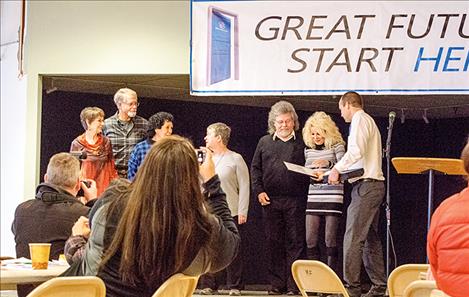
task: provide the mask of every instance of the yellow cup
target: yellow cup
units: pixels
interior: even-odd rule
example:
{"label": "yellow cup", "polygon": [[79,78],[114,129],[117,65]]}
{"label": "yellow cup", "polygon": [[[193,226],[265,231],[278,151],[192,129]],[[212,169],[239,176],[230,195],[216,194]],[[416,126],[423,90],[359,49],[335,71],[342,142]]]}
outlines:
{"label": "yellow cup", "polygon": [[51,244],[49,243],[30,243],[29,245],[32,264],[32,268],[36,270],[39,269],[46,269],[48,268],[48,264]]}

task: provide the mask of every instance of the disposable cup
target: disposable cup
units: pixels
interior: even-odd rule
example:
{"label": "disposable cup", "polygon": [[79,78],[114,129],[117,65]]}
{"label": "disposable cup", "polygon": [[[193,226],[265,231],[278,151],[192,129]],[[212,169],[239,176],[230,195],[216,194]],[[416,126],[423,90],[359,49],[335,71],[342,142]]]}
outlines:
{"label": "disposable cup", "polygon": [[46,269],[48,268],[48,264],[51,244],[49,243],[30,243],[29,245],[32,264],[32,268],[36,270],[42,269]]}

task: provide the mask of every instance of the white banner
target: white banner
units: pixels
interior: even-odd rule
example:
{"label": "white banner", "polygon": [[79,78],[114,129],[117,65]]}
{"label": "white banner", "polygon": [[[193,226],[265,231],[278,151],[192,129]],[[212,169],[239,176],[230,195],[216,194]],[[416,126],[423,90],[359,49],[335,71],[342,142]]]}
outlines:
{"label": "white banner", "polygon": [[351,90],[371,94],[469,94],[469,1],[203,1],[191,0],[191,74],[190,85],[192,95],[250,95],[339,94]]}

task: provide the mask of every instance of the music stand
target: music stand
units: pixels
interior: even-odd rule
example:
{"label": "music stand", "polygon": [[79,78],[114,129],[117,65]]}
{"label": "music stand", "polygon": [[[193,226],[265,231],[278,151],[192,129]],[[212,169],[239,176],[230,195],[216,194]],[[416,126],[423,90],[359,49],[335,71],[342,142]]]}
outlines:
{"label": "music stand", "polygon": [[426,158],[404,157],[397,157],[392,159],[392,162],[396,170],[399,174],[428,174],[428,202],[427,225],[427,234],[430,227],[430,222],[433,206],[434,184],[434,177],[435,173],[449,175],[466,175],[462,160],[458,159],[434,158]]}

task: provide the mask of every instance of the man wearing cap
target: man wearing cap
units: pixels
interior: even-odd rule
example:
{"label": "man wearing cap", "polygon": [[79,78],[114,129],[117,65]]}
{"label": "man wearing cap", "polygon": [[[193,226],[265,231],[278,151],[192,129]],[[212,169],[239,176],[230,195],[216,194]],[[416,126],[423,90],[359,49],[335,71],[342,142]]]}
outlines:
{"label": "man wearing cap", "polygon": [[118,109],[115,115],[110,117],[104,121],[103,134],[108,137],[111,141],[116,169],[120,177],[127,178],[127,169],[129,157],[135,145],[144,139],[148,129],[149,125],[147,120],[137,115],[137,108],[139,104],[136,91],[126,88],[122,88],[117,91],[114,96],[114,101]]}

